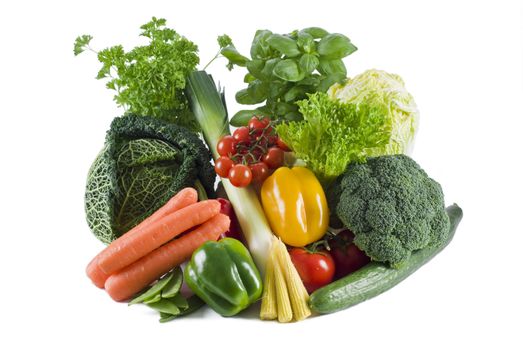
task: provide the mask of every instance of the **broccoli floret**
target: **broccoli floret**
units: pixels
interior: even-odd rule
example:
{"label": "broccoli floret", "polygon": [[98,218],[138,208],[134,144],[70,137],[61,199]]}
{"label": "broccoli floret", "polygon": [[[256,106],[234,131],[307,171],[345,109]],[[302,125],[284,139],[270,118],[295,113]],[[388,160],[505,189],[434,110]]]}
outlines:
{"label": "broccoli floret", "polygon": [[351,163],[336,185],[337,200],[333,200],[336,204],[336,214],[346,227],[355,234],[354,243],[375,261],[387,262],[394,267],[399,267],[410,255],[413,251],[438,244],[446,239],[449,233],[449,218],[445,211],[443,193],[440,185],[426,174],[415,161],[405,155],[370,157],[365,164]]}

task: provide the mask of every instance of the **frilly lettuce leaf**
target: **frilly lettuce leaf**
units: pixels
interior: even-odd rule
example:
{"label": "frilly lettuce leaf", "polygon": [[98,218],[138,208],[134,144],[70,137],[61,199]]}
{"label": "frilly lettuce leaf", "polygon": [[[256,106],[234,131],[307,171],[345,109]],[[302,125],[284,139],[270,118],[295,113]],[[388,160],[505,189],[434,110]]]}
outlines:
{"label": "frilly lettuce leaf", "polygon": [[369,70],[349,81],[344,85],[336,84],[326,93],[319,92],[309,95],[307,99],[297,102],[304,119],[300,121],[282,123],[276,127],[279,136],[295,153],[297,157],[304,160],[324,184],[328,184],[345,171],[348,164],[352,162],[364,162],[367,157],[391,154],[405,153],[413,141],[418,121],[418,111],[412,96],[405,90],[403,82],[399,76],[376,70]]}

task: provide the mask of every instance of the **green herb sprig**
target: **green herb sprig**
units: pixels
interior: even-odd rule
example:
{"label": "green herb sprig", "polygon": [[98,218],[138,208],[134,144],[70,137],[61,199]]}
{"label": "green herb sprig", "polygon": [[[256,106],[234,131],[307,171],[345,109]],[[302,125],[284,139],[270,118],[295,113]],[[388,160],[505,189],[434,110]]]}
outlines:
{"label": "green herb sprig", "polygon": [[294,121],[304,119],[295,102],[305,99],[309,93],[324,92],[333,84],[337,82],[343,82],[346,78],[347,71],[342,59],[358,50],[345,35],[334,33],[329,33],[325,30],[317,27],[311,27],[284,35],[272,33],[268,30],[257,30],[251,45],[250,54],[251,58],[242,55],[237,51],[230,38],[226,35],[219,37],[220,54],[228,60],[227,68],[232,69],[235,65],[247,68],[248,73],[244,76],[244,82],[248,84],[247,88],[238,91],[235,96],[238,103],[248,105],[265,104],[254,109],[240,111],[232,117],[231,124],[235,126],[246,125],[251,117],[257,114],[268,115],[277,120]]}
{"label": "green herb sprig", "polygon": [[188,106],[187,99],[184,92],[186,76],[195,69],[199,62],[198,49],[194,43],[181,36],[172,29],[166,27],[166,20],[153,17],[151,21],[141,26],[141,36],[148,38],[148,45],[138,46],[126,52],[122,45],[117,45],[98,51],[91,49],[90,44],[93,37],[89,35],[82,35],[77,38],[74,44],[74,52],[75,56],[87,50],[95,52],[102,66],[97,75],[96,79],[107,79],[106,87],[116,92],[114,99],[118,105],[124,108],[126,114],[145,115],[155,117],[182,125],[194,130],[198,129],[197,124]]}

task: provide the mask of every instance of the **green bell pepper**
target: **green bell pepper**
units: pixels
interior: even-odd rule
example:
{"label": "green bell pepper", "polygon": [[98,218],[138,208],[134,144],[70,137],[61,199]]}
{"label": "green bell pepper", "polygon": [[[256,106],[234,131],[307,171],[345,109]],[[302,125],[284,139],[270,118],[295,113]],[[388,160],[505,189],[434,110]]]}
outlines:
{"label": "green bell pepper", "polygon": [[217,242],[213,241],[206,242],[194,252],[190,261],[185,268],[185,279],[187,284],[195,294],[205,301],[212,309],[223,316],[232,316],[246,308],[262,296],[262,283],[260,275],[247,248],[238,240],[230,238],[224,238]]}

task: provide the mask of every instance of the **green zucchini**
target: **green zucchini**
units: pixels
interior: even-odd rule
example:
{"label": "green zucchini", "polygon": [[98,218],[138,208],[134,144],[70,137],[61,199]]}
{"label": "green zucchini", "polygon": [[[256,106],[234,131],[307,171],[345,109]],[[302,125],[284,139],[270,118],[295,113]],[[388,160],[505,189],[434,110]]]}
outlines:
{"label": "green zucchini", "polygon": [[463,214],[461,208],[455,204],[446,208],[447,213],[450,219],[450,233],[448,239],[440,245],[433,247],[425,248],[413,253],[409,259],[398,269],[391,268],[382,263],[376,262],[372,262],[359,270],[349,275],[313,292],[310,297],[309,302],[311,309],[316,312],[322,314],[335,312],[352,306],[383,293],[398,284],[430,260],[448,245],[454,236],[457,227],[462,218]]}

